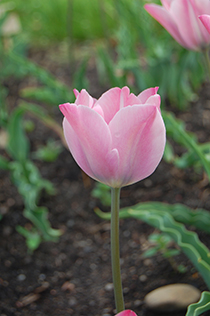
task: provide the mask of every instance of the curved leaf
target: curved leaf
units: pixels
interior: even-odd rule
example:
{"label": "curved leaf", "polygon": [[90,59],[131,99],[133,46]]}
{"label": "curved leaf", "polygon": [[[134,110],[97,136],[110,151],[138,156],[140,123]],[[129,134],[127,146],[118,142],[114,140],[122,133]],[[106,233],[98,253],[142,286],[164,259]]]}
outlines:
{"label": "curved leaf", "polygon": [[[155,209],[143,210],[137,210],[132,208],[123,209],[120,213],[120,218],[132,217],[137,219],[142,220],[168,234],[172,238],[173,238],[190,260],[202,276],[208,287],[210,288],[210,252],[208,248],[200,241],[196,233],[191,231],[188,231],[183,224],[177,223],[169,213],[165,211],[160,211]],[[110,219],[110,213],[104,213],[99,210],[96,210],[96,213],[101,217],[105,219]]]}
{"label": "curved leaf", "polygon": [[[170,204],[159,202],[143,202],[145,203],[140,203],[133,206],[132,207],[133,210],[148,210],[146,211],[152,210],[163,211],[168,213],[177,221],[186,224],[191,225],[199,229],[208,233],[210,233],[210,214],[207,210],[203,209],[198,209],[194,210],[182,204],[176,203],[178,204]],[[122,211],[124,210],[123,208]]]}
{"label": "curved leaf", "polygon": [[204,291],[202,294],[200,299],[199,302],[189,305],[187,311],[186,316],[197,316],[206,311],[210,310],[210,292]]}

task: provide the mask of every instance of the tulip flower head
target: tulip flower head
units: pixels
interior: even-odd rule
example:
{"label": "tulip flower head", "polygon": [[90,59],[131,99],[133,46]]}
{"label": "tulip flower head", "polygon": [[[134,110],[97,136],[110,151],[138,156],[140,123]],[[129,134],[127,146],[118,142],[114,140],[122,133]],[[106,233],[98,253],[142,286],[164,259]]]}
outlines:
{"label": "tulip flower head", "polygon": [[199,50],[206,47],[210,44],[210,35],[205,28],[199,19],[198,15],[206,14],[210,14],[210,0],[161,0],[162,6],[155,4],[146,4],[145,7],[146,11],[162,25],[172,36],[179,44],[188,49],[193,50]]}
{"label": "tulip flower head", "polygon": [[137,316],[136,313],[131,310],[125,310],[115,315],[116,316]]}
{"label": "tulip flower head", "polygon": [[64,135],[71,153],[78,164],[84,172],[94,179],[110,186],[114,188],[118,188],[132,184],[149,176],[155,170],[161,159],[164,151],[165,143],[165,128],[160,110],[160,96],[157,94],[158,88],[152,88],[145,90],[137,96],[130,92],[128,87],[121,88],[112,88],[105,93],[97,100],[91,97],[85,89],[80,92],[74,90],[76,98],[75,103],[67,103],[60,105],[60,109],[65,117],[63,123]]}
{"label": "tulip flower head", "polygon": [[205,15],[207,14],[203,15],[200,15],[199,18],[205,27],[208,32],[210,33],[210,15]]}

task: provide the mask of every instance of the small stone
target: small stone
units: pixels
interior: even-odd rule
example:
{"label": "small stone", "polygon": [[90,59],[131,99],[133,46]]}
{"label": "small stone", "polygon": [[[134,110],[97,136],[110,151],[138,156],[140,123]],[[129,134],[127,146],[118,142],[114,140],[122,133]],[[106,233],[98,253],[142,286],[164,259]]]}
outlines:
{"label": "small stone", "polygon": [[191,285],[185,284],[170,284],[172,285],[167,285],[156,289],[149,293],[145,297],[145,303],[148,308],[160,312],[170,312],[187,309],[188,305],[197,302],[200,298],[201,293],[198,289]]}
{"label": "small stone", "polygon": [[105,286],[105,290],[108,291],[112,291],[113,289],[113,283],[107,283]]}
{"label": "small stone", "polygon": [[141,305],[142,305],[142,301],[140,300],[135,300],[134,302],[134,306],[137,307]]}
{"label": "small stone", "polygon": [[71,297],[68,303],[69,303],[70,306],[75,306],[77,304],[77,300],[73,297]]}
{"label": "small stone", "polygon": [[27,277],[23,274],[19,274],[17,277],[18,281],[24,281],[26,278]]}
{"label": "small stone", "polygon": [[140,277],[139,275],[139,280],[142,282],[146,282],[147,280],[147,276],[145,275],[141,275]]}
{"label": "small stone", "polygon": [[67,291],[67,290],[71,292],[72,291],[75,289],[75,285],[72,283],[68,281],[67,281],[62,285],[61,290],[63,291]]}

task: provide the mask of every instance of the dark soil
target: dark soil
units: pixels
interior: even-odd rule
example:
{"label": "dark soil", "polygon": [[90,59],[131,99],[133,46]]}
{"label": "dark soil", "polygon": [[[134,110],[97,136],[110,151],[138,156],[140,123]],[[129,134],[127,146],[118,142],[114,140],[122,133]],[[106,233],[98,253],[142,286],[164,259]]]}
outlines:
{"label": "dark soil", "polygon": [[[59,228],[64,231],[58,243],[48,242],[42,243],[34,253],[30,253],[26,246],[25,240],[15,229],[18,224],[29,228],[30,223],[23,216],[23,202],[6,171],[0,171],[0,208],[3,218],[0,222],[0,316],[59,316],[64,315],[85,316],[114,315],[115,304],[113,295],[110,259],[110,229],[109,222],[103,221],[94,214],[94,207],[98,206],[105,211],[109,211],[108,207],[103,207],[99,201],[91,196],[91,192],[94,187],[95,182],[84,175],[74,161],[67,149],[63,149],[57,160],[52,163],[35,161],[43,177],[51,181],[56,189],[56,194],[52,196],[43,194],[39,204],[49,209],[49,219],[53,228]],[[175,258],[177,265],[182,264],[187,268],[186,273],[180,273],[172,268],[169,262],[159,254],[146,260],[142,255],[148,247],[148,236],[156,230],[145,223],[132,219],[120,220],[120,230],[123,286],[124,290],[126,308],[132,309],[140,316],[155,316],[159,313],[147,310],[144,304],[144,296],[153,289],[170,283],[187,283],[193,285],[202,291],[208,288],[189,260],[182,253]],[[210,210],[210,202],[209,197],[210,187],[204,173],[192,169],[180,170],[173,166],[162,161],[153,175],[143,181],[123,189],[121,193],[121,207],[147,201],[159,201],[171,203],[182,203],[195,209],[199,207]],[[200,142],[209,141],[210,129],[209,121],[210,115],[210,97],[208,85],[203,85],[200,91],[198,100],[189,106],[187,111],[176,113],[176,115],[185,121],[188,129],[197,133]],[[59,140],[57,135],[35,120],[36,129],[29,135],[33,151],[45,143],[49,137]],[[91,80],[95,75],[90,78],[90,93],[97,97],[106,89],[98,84],[97,79]],[[11,94],[7,100],[11,103],[16,103],[18,95],[13,83],[8,82]],[[198,231],[201,240],[210,248],[210,243],[208,235]],[[62,116],[57,108],[55,112],[58,121],[61,125]],[[60,65],[61,74],[68,76],[68,70]],[[186,315],[184,311],[170,314],[176,316]],[[176,145],[176,154],[182,153],[182,148]],[[36,60],[40,63],[44,60],[36,56]],[[89,74],[93,74],[92,67]]]}

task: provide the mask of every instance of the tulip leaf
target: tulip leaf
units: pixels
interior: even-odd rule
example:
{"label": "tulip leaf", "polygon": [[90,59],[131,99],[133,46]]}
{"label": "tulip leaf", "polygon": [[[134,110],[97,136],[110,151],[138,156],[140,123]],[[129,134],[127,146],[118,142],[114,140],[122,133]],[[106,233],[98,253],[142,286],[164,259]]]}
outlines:
{"label": "tulip leaf", "polygon": [[209,229],[210,225],[210,214],[207,210],[203,209],[199,209],[193,210],[190,208],[182,204],[176,203],[178,204],[170,204],[158,202],[146,202],[144,203],[140,203],[133,206],[132,205],[132,209],[137,210],[145,210],[149,211],[150,209],[154,209],[160,211],[168,212],[176,221],[193,226],[200,230],[210,233]]}
{"label": "tulip leaf", "polygon": [[25,132],[23,126],[23,122],[22,117],[24,113],[24,109],[18,108],[13,111],[9,121],[8,128],[9,139],[8,140],[8,150],[12,157],[16,160],[21,161],[25,161],[27,158],[29,151],[29,142],[25,134]]}
{"label": "tulip leaf", "polygon": [[[159,202],[145,202],[143,203],[139,203],[133,206],[132,207],[133,210],[138,210],[147,211],[155,209],[155,210],[160,211],[168,212],[176,221],[193,226],[200,230],[204,231],[209,234],[210,220],[210,214],[207,210],[203,209],[199,209],[193,210],[190,208],[182,204],[176,203],[178,204],[170,204]],[[120,218],[126,218],[128,217],[126,212],[127,208],[123,209],[121,209],[120,214]],[[109,219],[109,213],[103,213],[103,218],[105,219]],[[100,217],[101,212],[97,210],[96,212]]]}
{"label": "tulip leaf", "polygon": [[162,111],[163,118],[166,126],[166,130],[168,135],[172,137],[175,141],[187,148],[190,152],[195,154],[199,159],[205,170],[208,176],[208,177],[210,181],[210,164],[208,160],[197,142],[196,136],[192,133],[186,131],[185,128],[184,123],[176,118],[175,117],[172,113],[168,112]]}
{"label": "tulip leaf", "polygon": [[201,296],[200,300],[196,303],[189,305],[187,311],[186,316],[197,316],[205,312],[206,311],[210,310],[210,292],[204,291]]}
{"label": "tulip leaf", "polygon": [[46,241],[57,241],[59,236],[61,236],[62,232],[60,230],[51,228],[50,224],[47,218],[48,213],[48,209],[45,207],[37,207],[33,210],[27,209],[24,210],[24,216],[30,220],[39,230],[42,234],[43,239]]}
{"label": "tulip leaf", "polygon": [[39,246],[42,240],[40,233],[35,229],[32,230],[34,231],[30,231],[25,228],[21,226],[17,226],[16,228],[17,232],[26,238],[26,243],[28,248],[32,251],[36,250]]}
{"label": "tulip leaf", "polygon": [[9,170],[9,166],[10,162],[5,158],[1,155],[0,156],[0,169],[7,170]]}
{"label": "tulip leaf", "polygon": [[63,137],[63,131],[60,125],[50,116],[48,114],[44,108],[35,104],[26,102],[22,102],[19,107],[25,111],[29,112],[31,114],[37,118],[46,126],[50,128],[56,133],[57,133],[65,145],[64,135]]}
{"label": "tulip leaf", "polygon": [[[19,78],[27,76],[32,76],[44,85],[45,85],[45,89],[43,90],[38,89],[37,92],[36,97],[41,100],[42,98],[41,91],[44,92],[43,97],[45,101],[46,97],[49,103],[55,106],[60,103],[60,104],[67,101],[73,100],[73,93],[69,91],[68,87],[57,80],[47,71],[29,60],[28,60],[23,56],[19,55],[11,50],[6,57],[5,64],[8,67],[4,67],[5,75],[4,73],[1,75],[9,76],[10,74]],[[35,97],[34,93],[31,97]],[[49,94],[51,91],[51,97]],[[53,99],[54,96],[54,101]],[[32,93],[32,89],[31,92]]]}
{"label": "tulip leaf", "polygon": [[[176,222],[170,214],[166,211],[158,210],[154,208],[146,209],[141,209],[141,210],[131,207],[129,208],[124,208],[120,213],[120,218],[125,218],[132,217],[144,221],[148,224],[153,226],[159,229],[163,232],[168,234],[172,238],[173,238],[178,245],[191,261],[198,271],[199,271],[207,285],[210,289],[210,252],[208,248],[200,241],[196,233],[191,231],[188,231],[183,224]],[[101,217],[105,219],[110,219],[110,213],[104,213],[99,210],[96,210],[96,213]]]}

